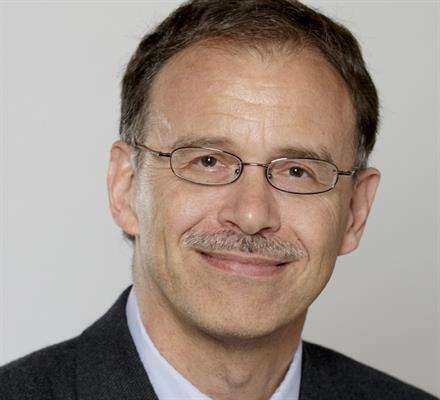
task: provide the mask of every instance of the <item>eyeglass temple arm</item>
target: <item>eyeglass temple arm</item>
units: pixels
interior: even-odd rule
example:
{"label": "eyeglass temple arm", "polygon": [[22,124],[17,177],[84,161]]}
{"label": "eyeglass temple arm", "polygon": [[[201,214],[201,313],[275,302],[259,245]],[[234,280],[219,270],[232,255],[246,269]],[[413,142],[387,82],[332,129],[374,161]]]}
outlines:
{"label": "eyeglass temple arm", "polygon": [[141,150],[151,152],[153,155],[163,157],[171,157],[171,153],[167,153],[154,150],[144,145],[135,142],[133,143],[133,147],[134,147]]}
{"label": "eyeglass temple arm", "polygon": [[338,175],[351,176],[355,175],[358,171],[358,169],[355,169],[350,171],[338,170],[337,173]]}

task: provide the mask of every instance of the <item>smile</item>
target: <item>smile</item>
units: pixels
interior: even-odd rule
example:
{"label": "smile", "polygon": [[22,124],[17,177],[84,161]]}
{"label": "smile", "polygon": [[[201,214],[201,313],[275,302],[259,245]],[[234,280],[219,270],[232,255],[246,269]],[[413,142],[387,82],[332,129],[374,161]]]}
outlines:
{"label": "smile", "polygon": [[270,276],[278,274],[285,269],[284,267],[289,263],[282,260],[268,258],[257,256],[253,256],[239,255],[235,253],[225,253],[207,252],[197,251],[208,264],[213,267],[224,271],[246,276],[254,277],[263,276]]}

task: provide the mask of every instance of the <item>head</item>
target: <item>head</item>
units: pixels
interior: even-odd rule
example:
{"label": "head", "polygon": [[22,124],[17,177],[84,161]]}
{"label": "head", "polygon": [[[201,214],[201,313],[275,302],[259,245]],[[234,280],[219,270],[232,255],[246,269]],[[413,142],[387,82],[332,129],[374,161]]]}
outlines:
{"label": "head", "polygon": [[[377,93],[365,67],[357,41],[346,29],[296,1],[278,0],[221,1],[205,0],[186,3],[143,39],[127,68],[122,87],[121,140],[113,146],[108,179],[112,212],[116,221],[134,242],[134,279],[147,301],[187,324],[218,337],[253,338],[267,335],[284,327],[301,326],[308,307],[323,289],[331,275],[337,256],[354,250],[359,243],[379,179],[378,171],[366,167],[368,156],[374,144],[378,117]],[[325,193],[310,195],[291,194],[277,190],[268,183],[261,166],[247,165],[237,182],[221,186],[203,186],[182,180],[171,172],[168,160],[134,149],[133,143],[144,144],[155,150],[167,153],[182,145],[215,147],[233,153],[246,162],[265,164],[276,158],[303,155],[332,161],[341,170],[358,170],[355,177],[342,177],[334,189]]]}

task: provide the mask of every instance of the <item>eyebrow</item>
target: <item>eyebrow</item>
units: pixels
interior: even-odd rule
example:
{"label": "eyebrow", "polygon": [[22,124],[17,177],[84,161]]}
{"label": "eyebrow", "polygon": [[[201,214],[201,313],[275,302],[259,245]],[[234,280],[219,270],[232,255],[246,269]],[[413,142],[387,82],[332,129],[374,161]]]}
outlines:
{"label": "eyebrow", "polygon": [[186,135],[181,137],[174,142],[172,147],[173,149],[181,147],[232,147],[233,142],[225,137],[219,136],[208,136],[210,137],[204,136]]}
{"label": "eyebrow", "polygon": [[[300,145],[293,145],[291,146],[285,146],[277,148],[272,152],[274,156],[273,159],[282,158],[306,158],[323,160],[334,164],[334,162],[330,152],[326,146],[321,145],[316,148],[312,148]],[[222,136],[205,136],[185,135],[176,140],[173,144],[172,148],[175,149],[181,147],[213,147],[222,150],[224,149],[228,151],[234,147],[234,143],[229,139]]]}
{"label": "eyebrow", "polygon": [[329,162],[334,164],[334,162],[330,152],[326,146],[321,145],[316,148],[309,148],[304,146],[298,145],[293,146],[289,146],[278,148],[275,153],[280,155],[280,157],[295,158],[306,158],[317,159]]}

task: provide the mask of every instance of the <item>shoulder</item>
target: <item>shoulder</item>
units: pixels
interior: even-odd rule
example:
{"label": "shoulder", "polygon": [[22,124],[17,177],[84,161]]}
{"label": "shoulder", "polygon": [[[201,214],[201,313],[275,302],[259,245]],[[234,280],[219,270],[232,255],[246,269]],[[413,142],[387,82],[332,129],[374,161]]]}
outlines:
{"label": "shoulder", "polygon": [[[370,367],[340,353],[315,344],[304,342],[303,373],[305,368],[314,370],[314,373],[307,372],[312,375],[320,374],[327,377],[329,384],[333,387],[336,392],[344,395],[339,398],[356,399],[388,399],[392,400],[396,399],[403,400],[435,400],[436,398],[429,394],[376,369]],[[310,376],[305,378],[310,380]],[[315,380],[319,377],[315,376]]]}
{"label": "shoulder", "polygon": [[[0,400],[73,400],[81,390],[85,398],[101,399],[122,398],[118,393],[123,393],[126,388],[123,383],[115,384],[122,376],[128,381],[138,378],[142,383],[134,382],[138,386],[142,386],[143,373],[141,361],[136,359],[136,351],[126,324],[125,311],[125,305],[131,286],[120,295],[118,299],[106,313],[78,336],[74,338],[40,350],[0,367]],[[94,395],[94,388],[100,388],[102,395]],[[116,395],[115,388],[120,390]]]}
{"label": "shoulder", "polygon": [[[40,350],[0,367],[0,399],[9,400],[31,400],[41,400],[61,398],[69,400],[74,398],[75,355],[76,343],[77,339],[72,339]],[[57,396],[57,392],[62,393],[62,397]]]}

